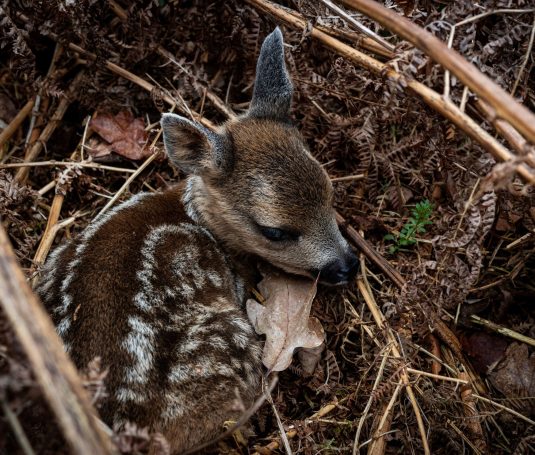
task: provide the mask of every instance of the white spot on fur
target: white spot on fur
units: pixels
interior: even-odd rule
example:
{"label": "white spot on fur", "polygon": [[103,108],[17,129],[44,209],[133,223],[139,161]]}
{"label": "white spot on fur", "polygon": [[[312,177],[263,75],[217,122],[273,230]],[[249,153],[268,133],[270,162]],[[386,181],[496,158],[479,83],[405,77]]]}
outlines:
{"label": "white spot on fur", "polygon": [[245,285],[244,281],[240,276],[236,275],[235,274],[234,280],[235,278],[235,290],[237,298],[238,303],[241,304],[244,302],[245,298]]}
{"label": "white spot on fur", "polygon": [[145,396],[136,392],[128,388],[122,387],[117,389],[116,393],[116,397],[117,401],[121,402],[125,402],[132,401],[137,403],[141,403],[145,401]]}
{"label": "white spot on fur", "polygon": [[215,376],[232,377],[236,375],[235,371],[227,364],[215,362],[212,357],[204,356],[197,358],[194,364],[178,364],[173,367],[168,377],[168,380],[176,384],[195,379],[207,378]]}
{"label": "white spot on fur", "polygon": [[188,409],[188,400],[182,394],[172,393],[165,393],[165,399],[166,407],[160,416],[164,421],[174,420],[179,417],[183,416]]}
{"label": "white spot on fur", "polygon": [[180,353],[191,353],[197,349],[202,345],[202,342],[198,339],[193,338],[195,339],[188,339],[188,341],[180,345],[179,349],[178,349]]}
{"label": "white spot on fur", "polygon": [[214,287],[219,288],[222,286],[223,282],[221,275],[214,270],[209,270],[211,271],[206,271],[206,274],[207,278]]}
{"label": "white spot on fur", "polygon": [[190,176],[187,180],[184,192],[182,197],[182,201],[184,205],[187,214],[194,222],[199,223],[200,217],[194,205],[193,198],[195,180],[200,178],[197,176]]}
{"label": "white spot on fur", "polygon": [[246,334],[252,335],[253,334],[253,330],[251,325],[248,321],[243,318],[239,317],[236,317],[229,321],[233,325],[238,329]]}
{"label": "white spot on fur", "polygon": [[134,362],[132,367],[126,369],[126,378],[127,382],[132,383],[145,384],[148,380],[148,373],[153,365],[154,357],[153,353],[154,347],[155,330],[148,324],[136,316],[130,316],[127,321],[131,331],[123,342],[123,347],[132,355]]}
{"label": "white spot on fur", "polygon": [[56,330],[58,334],[61,338],[64,338],[71,325],[71,321],[70,317],[65,317],[65,318],[61,320],[61,322],[57,325]]}
{"label": "white spot on fur", "polygon": [[232,340],[234,344],[238,347],[242,349],[245,349],[250,343],[250,335],[241,332],[237,332],[232,335]]}

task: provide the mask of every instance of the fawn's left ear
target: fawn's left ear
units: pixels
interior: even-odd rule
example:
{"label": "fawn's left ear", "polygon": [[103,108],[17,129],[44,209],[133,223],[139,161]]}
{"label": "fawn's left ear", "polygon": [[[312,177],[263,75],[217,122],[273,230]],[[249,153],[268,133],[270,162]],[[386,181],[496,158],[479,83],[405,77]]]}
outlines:
{"label": "fawn's left ear", "polygon": [[293,86],[285,65],[284,55],[283,36],[278,26],[272,33],[267,36],[262,45],[256,68],[256,78],[254,87],[253,96],[248,114],[249,117],[264,118],[285,122],[289,122],[289,114],[293,91]]}
{"label": "fawn's left ear", "polygon": [[175,165],[186,173],[207,174],[213,176],[221,176],[232,167],[232,148],[227,137],[210,130],[198,123],[172,113],[167,113],[162,116],[161,123],[165,148],[170,159]]}

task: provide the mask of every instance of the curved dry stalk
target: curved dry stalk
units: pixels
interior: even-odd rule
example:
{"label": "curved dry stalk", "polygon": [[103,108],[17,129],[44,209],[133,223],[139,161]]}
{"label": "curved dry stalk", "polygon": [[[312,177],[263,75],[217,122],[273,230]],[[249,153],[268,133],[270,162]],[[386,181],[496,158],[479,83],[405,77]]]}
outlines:
{"label": "curved dry stalk", "polygon": [[453,74],[474,93],[481,97],[493,107],[498,116],[506,120],[529,140],[535,144],[535,114],[517,101],[497,84],[481,72],[457,52],[448,48],[447,44],[406,18],[372,0],[341,0],[342,4],[357,10],[378,22],[386,28],[414,45]]}
{"label": "curved dry stalk", "polygon": [[0,226],[0,303],[28,359],[34,374],[72,452],[81,455],[112,454],[111,442],[98,426],[94,418],[96,412],[91,405],[74,366],[67,355],[49,317],[36,296],[31,290],[19,265],[4,228]]}
{"label": "curved dry stalk", "polygon": [[[396,81],[402,81],[428,105],[448,119],[473,139],[480,144],[499,161],[515,160],[516,156],[496,140],[471,118],[459,109],[456,105],[425,85],[415,80],[406,81],[401,74],[390,68],[385,64],[365,54],[317,29],[313,28],[310,35],[340,55],[376,74],[385,75]],[[246,0],[246,2],[265,12],[296,29],[302,29],[306,28],[306,22],[302,16],[297,14],[290,14],[285,10],[267,0]],[[535,185],[535,176],[526,165],[520,164],[517,170],[520,176],[526,181]]]}

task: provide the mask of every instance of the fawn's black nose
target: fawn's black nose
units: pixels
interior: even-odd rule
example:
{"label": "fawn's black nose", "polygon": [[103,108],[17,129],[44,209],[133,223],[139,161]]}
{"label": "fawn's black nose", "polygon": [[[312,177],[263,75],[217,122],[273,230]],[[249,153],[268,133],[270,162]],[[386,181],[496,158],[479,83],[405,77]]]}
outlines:
{"label": "fawn's black nose", "polygon": [[322,269],[320,275],[320,282],[332,285],[340,285],[348,283],[356,274],[359,268],[359,261],[355,254],[350,250],[343,259],[338,259],[332,262]]}

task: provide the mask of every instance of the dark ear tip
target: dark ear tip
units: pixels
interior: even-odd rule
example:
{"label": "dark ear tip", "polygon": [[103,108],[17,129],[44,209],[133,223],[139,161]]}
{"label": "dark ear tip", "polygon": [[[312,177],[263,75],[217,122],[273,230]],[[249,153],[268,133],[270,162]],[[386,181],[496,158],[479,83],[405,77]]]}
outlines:
{"label": "dark ear tip", "polygon": [[283,46],[283,42],[284,42],[282,33],[278,25],[265,39],[265,44],[269,46]]}
{"label": "dark ear tip", "polygon": [[164,113],[161,118],[160,123],[161,127],[163,128],[175,125],[180,122],[181,118],[181,117],[175,114],[171,113]]}

